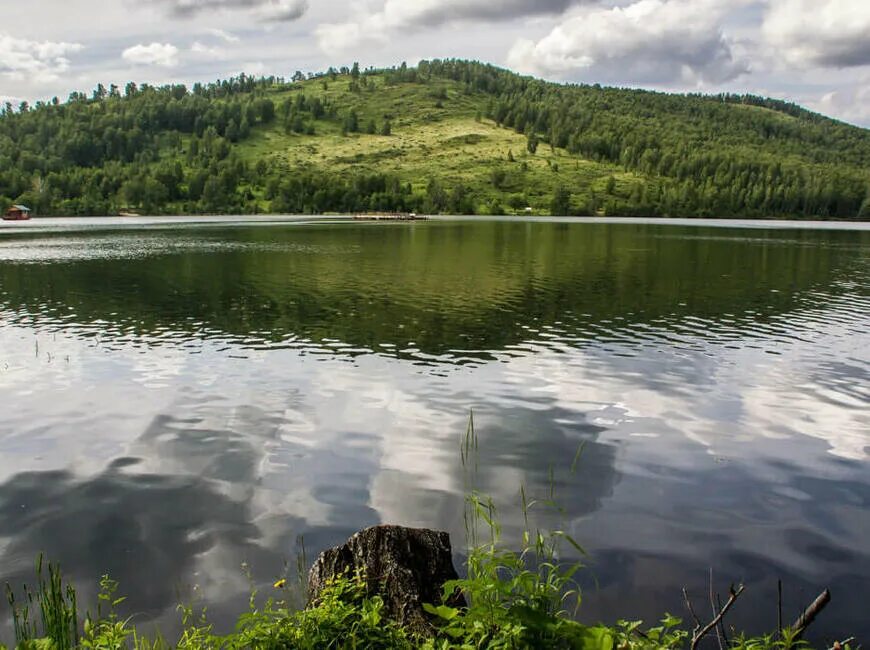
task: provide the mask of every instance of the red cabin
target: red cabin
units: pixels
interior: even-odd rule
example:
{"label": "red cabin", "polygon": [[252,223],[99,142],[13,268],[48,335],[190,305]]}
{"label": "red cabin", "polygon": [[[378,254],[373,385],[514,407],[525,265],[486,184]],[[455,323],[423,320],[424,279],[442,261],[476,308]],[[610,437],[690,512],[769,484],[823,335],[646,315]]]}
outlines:
{"label": "red cabin", "polygon": [[10,221],[27,220],[31,218],[31,210],[25,206],[21,205],[14,205],[8,209],[2,218],[5,220]]}

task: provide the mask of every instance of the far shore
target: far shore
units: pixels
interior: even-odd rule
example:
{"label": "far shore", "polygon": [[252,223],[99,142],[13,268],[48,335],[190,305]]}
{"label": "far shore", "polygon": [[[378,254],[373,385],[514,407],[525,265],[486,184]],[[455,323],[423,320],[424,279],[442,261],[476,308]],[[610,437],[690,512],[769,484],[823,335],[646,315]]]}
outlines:
{"label": "far shore", "polygon": [[288,214],[136,216],[113,216],[35,217],[27,221],[0,221],[0,233],[43,232],[98,229],[157,228],[188,224],[194,226],[220,225],[227,226],[335,223],[353,223],[363,225],[387,224],[424,225],[428,221],[460,221],[465,220],[488,221],[555,222],[583,224],[620,224],[709,227],[725,228],[841,230],[870,231],[870,222],[862,221],[760,219],[704,218],[570,216],[544,216],[528,215],[506,216],[476,215],[420,215],[417,220],[357,219],[355,214],[333,214],[316,215]]}

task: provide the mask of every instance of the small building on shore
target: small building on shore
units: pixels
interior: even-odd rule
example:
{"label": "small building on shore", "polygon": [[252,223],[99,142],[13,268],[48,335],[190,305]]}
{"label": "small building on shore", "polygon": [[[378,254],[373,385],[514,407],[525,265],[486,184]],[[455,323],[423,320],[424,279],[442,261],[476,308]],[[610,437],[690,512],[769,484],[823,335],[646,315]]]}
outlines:
{"label": "small building on shore", "polygon": [[4,213],[3,218],[5,220],[27,220],[31,218],[31,210],[27,207],[23,205],[13,205]]}

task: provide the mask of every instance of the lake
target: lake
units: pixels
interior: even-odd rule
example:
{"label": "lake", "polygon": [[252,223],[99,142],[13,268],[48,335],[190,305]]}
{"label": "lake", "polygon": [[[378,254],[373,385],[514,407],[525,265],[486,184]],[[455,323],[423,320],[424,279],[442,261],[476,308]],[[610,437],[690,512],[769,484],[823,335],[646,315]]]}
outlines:
{"label": "lake", "polygon": [[[718,592],[741,580],[748,585],[731,621],[755,632],[776,627],[777,579],[783,580],[785,618],[791,620],[825,586],[832,588],[833,602],[811,629],[813,638],[870,637],[870,229],[865,225],[505,219],[448,219],[402,224],[309,219],[281,220],[55,219],[0,230],[0,582],[29,580],[39,551],[61,564],[87,599],[104,572],[119,580],[134,622],[174,630],[178,598],[207,605],[221,628],[247,604],[248,577],[263,590],[295,563],[303,543],[309,558],[361,528],[383,522],[448,529],[460,563],[464,549],[463,499],[471,483],[497,501],[506,541],[515,543],[522,524],[520,487],[533,497],[555,495],[562,512],[535,510],[540,525],[563,527],[587,549],[582,620],[655,619],[667,609],[683,617],[682,586],[704,605],[711,571]],[[460,445],[472,410],[480,448],[474,475],[460,463]]]}

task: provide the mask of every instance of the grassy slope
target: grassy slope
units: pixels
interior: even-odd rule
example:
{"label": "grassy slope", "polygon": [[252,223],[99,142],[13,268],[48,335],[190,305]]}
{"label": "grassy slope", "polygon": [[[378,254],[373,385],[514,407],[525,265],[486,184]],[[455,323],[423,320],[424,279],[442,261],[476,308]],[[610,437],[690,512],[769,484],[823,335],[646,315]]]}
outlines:
{"label": "grassy slope", "polygon": [[[470,188],[481,211],[493,199],[504,201],[506,195],[521,194],[535,212],[546,213],[555,188],[562,185],[570,189],[577,202],[585,200],[591,190],[603,196],[610,177],[614,176],[617,194],[628,194],[633,184],[641,177],[613,165],[583,160],[542,142],[534,156],[527,151],[526,137],[511,129],[499,127],[489,120],[476,121],[477,112],[484,110],[488,97],[480,94],[466,95],[459,84],[446,80],[431,83],[385,86],[382,76],[371,76],[368,88],[357,94],[349,91],[350,78],[340,77],[324,90],[321,79],[308,81],[291,90],[277,90],[270,97],[278,104],[300,92],[311,98],[331,99],[344,110],[357,109],[363,128],[373,118],[379,129],[386,116],[391,117],[392,135],[342,134],[339,122],[317,120],[315,136],[286,134],[280,119],[272,125],[255,129],[252,136],[237,146],[237,152],[250,162],[263,158],[281,161],[290,169],[321,169],[336,172],[344,170],[390,172],[423,191],[430,178],[437,178],[449,186],[460,182]],[[494,188],[492,174],[494,169],[502,169],[507,174],[501,189]],[[448,95],[439,109],[433,92],[442,87]],[[515,162],[508,161],[508,152],[512,153]]]}

